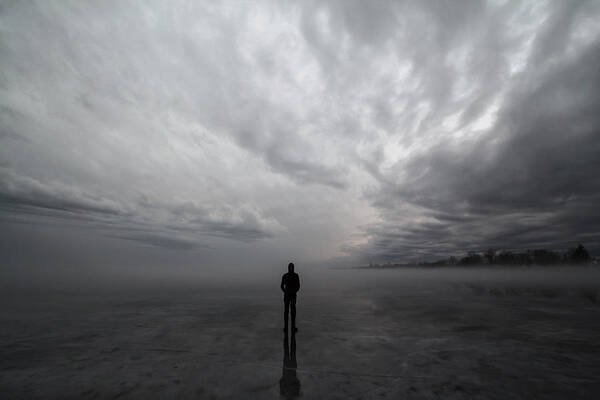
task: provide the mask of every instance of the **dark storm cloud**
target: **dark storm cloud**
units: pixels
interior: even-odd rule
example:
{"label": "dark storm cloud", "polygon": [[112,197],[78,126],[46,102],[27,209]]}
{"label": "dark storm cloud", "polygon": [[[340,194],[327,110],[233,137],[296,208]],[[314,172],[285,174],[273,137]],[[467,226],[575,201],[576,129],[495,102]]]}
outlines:
{"label": "dark storm cloud", "polygon": [[[600,198],[600,116],[600,95],[596,89],[600,84],[600,43],[596,43],[580,55],[549,71],[533,82],[523,82],[522,86],[516,87],[493,129],[498,134],[484,137],[463,149],[450,150],[443,145],[434,148],[425,155],[399,166],[409,178],[398,185],[384,183],[384,189],[374,195],[374,205],[379,208],[386,223],[372,228],[371,255],[391,259],[402,257],[421,258],[440,257],[468,250],[481,250],[487,248],[565,247],[578,241],[585,242],[597,252],[600,246],[600,217],[596,209]],[[411,226],[404,221],[394,221],[397,215],[407,215],[395,206],[408,203],[424,210],[422,214],[429,222],[418,222]]]}

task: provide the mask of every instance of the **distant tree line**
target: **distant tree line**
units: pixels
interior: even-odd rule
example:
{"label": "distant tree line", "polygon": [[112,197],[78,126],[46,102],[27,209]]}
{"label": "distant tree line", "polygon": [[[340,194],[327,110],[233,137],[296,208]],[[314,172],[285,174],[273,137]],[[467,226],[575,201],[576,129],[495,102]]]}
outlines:
{"label": "distant tree line", "polygon": [[412,266],[436,266],[453,265],[460,266],[493,265],[520,266],[537,265],[544,266],[548,265],[569,264],[587,264],[598,261],[593,259],[583,245],[579,245],[562,253],[556,251],[541,249],[528,250],[520,252],[515,252],[507,250],[503,250],[489,249],[483,252],[478,252],[470,251],[463,257],[459,258],[452,256],[448,258],[432,262],[425,262],[401,264],[393,264],[389,263],[384,265],[376,264],[370,264],[369,267],[389,267]]}
{"label": "distant tree line", "polygon": [[465,256],[459,259],[453,258],[448,259],[448,264],[460,265],[463,266],[488,264],[491,265],[545,265],[568,264],[585,264],[589,263],[593,260],[583,245],[579,244],[578,246],[570,249],[563,253],[545,249],[539,249],[529,250],[522,252],[515,252],[504,250],[499,251],[494,249],[489,249],[483,253],[475,252],[470,252]]}

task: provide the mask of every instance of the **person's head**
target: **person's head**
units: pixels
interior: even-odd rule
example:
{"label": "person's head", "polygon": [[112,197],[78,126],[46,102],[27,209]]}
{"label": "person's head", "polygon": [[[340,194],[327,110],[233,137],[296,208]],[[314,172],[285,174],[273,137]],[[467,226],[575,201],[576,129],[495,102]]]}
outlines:
{"label": "person's head", "polygon": [[288,272],[294,272],[294,265],[293,263],[289,263],[288,266]]}

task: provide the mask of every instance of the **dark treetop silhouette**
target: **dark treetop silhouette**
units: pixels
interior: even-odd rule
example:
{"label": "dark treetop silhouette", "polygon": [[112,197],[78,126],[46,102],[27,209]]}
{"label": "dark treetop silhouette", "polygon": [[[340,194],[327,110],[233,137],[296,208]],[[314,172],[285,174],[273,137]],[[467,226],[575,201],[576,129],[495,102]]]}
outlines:
{"label": "dark treetop silhouette", "polygon": [[288,314],[291,307],[291,323],[293,332],[297,332],[296,323],[296,294],[300,287],[300,283],[298,274],[294,272],[294,264],[289,262],[288,268],[288,272],[283,275],[282,278],[280,287],[284,294],[284,332],[287,332],[288,324]]}

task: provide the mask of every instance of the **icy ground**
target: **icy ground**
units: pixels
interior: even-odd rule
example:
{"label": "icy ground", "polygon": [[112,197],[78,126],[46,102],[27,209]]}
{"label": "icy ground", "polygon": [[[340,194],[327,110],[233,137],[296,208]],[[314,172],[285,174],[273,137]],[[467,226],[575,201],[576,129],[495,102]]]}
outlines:
{"label": "icy ground", "polygon": [[[284,369],[284,336],[282,332],[282,303],[277,277],[263,285],[211,285],[205,284],[106,291],[72,291],[4,290],[0,323],[0,393],[2,398],[134,398],[265,399],[294,398],[298,392],[303,399],[379,399],[422,398],[467,399],[600,399],[600,309],[597,271],[575,279],[542,273],[513,278],[520,271],[506,274],[422,271],[366,271],[336,270],[319,279],[305,279],[298,299],[298,333],[295,337],[295,364],[288,355]],[[293,350],[290,336],[286,350]]]}

